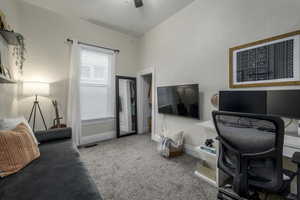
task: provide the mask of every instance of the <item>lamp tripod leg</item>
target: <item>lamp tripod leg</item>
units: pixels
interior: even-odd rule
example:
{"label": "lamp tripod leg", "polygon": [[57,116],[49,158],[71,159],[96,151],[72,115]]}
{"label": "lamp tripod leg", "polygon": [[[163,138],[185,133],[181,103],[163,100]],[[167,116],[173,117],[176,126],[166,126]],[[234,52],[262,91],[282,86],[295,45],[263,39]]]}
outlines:
{"label": "lamp tripod leg", "polygon": [[35,131],[35,127],[36,117],[36,101],[34,104],[34,113],[33,126],[33,131]]}
{"label": "lamp tripod leg", "polygon": [[29,118],[28,122],[30,123],[32,116],[34,110],[35,104],[33,104]]}
{"label": "lamp tripod leg", "polygon": [[48,130],[44,117],[42,113],[42,111],[39,104],[37,97],[37,96],[36,94],[35,99],[33,106],[31,110],[30,116],[28,121],[30,124],[30,122],[32,118],[33,115],[33,131],[35,131],[36,119],[36,115],[37,109],[41,116],[45,130]]}
{"label": "lamp tripod leg", "polygon": [[45,122],[44,117],[42,113],[41,109],[39,105],[39,103],[37,103],[38,108],[41,116],[42,118],[43,123],[45,128],[46,131],[47,129],[47,127]]}

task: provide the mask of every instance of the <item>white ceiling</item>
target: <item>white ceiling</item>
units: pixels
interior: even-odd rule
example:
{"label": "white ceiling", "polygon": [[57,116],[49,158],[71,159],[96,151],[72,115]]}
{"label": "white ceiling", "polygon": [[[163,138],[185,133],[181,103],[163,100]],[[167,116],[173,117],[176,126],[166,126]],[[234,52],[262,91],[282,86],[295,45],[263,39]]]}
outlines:
{"label": "white ceiling", "polygon": [[23,0],[41,7],[46,8],[63,14],[67,14],[81,18],[97,25],[103,26],[128,34],[136,36],[140,36],[172,15],[195,0],[144,0],[144,6],[140,8],[135,8],[133,0]]}

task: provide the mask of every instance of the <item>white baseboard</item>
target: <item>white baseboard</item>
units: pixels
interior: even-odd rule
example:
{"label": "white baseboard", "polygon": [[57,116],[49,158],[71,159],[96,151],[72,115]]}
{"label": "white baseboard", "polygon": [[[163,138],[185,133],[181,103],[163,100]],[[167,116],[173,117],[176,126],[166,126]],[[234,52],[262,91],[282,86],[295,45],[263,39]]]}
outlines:
{"label": "white baseboard", "polygon": [[[80,146],[81,145],[84,145],[93,143],[107,140],[111,139],[116,138],[116,132],[114,131],[112,131],[110,132],[101,133],[94,135],[82,137]],[[192,145],[186,144],[185,143],[184,148],[185,153],[189,155],[194,157],[202,159],[198,151],[194,149],[197,148]],[[159,136],[155,135],[153,135],[155,136],[151,139],[156,142],[160,142],[160,140]]]}
{"label": "white baseboard", "polygon": [[81,140],[80,145],[84,145],[93,143],[107,140],[111,139],[116,138],[116,132],[114,131],[109,131],[111,132],[100,133],[95,135],[87,136],[82,137]]}
{"label": "white baseboard", "polygon": [[202,159],[200,154],[198,153],[200,152],[195,149],[196,147],[192,145],[186,144],[185,143],[184,148],[185,153],[189,155],[197,158]]}
{"label": "white baseboard", "polygon": [[160,142],[161,139],[160,138],[158,135],[153,135],[152,140],[156,142]]}

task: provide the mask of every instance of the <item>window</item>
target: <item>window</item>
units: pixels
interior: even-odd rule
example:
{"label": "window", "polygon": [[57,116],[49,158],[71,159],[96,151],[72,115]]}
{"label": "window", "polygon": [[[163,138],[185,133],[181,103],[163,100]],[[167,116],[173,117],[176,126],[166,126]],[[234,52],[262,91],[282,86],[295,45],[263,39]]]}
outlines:
{"label": "window", "polygon": [[106,118],[110,118],[114,116],[113,109],[114,104],[113,102],[114,98],[113,83],[114,70],[113,61],[113,53],[105,51],[100,48],[82,46],[80,53],[80,76],[80,85],[81,107],[81,115],[82,120],[92,120]]}

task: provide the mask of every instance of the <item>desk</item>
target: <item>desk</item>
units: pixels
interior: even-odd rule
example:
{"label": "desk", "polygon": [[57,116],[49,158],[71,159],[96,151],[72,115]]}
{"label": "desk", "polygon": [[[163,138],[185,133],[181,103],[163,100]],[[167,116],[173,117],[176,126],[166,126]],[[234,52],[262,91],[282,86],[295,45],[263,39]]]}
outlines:
{"label": "desk", "polygon": [[294,153],[298,151],[299,153],[300,151],[300,138],[297,131],[286,131],[285,134],[284,140],[283,155],[286,157],[291,158]]}
{"label": "desk", "polygon": [[[296,152],[300,152],[300,138],[297,131],[286,131],[284,138],[283,155],[288,158],[291,158],[294,153]],[[207,139],[216,138],[217,134],[213,121],[203,121],[205,122],[198,123],[195,125],[199,125],[206,136]],[[196,170],[195,173],[197,176],[205,180],[210,183],[213,183],[213,185],[218,186],[220,181],[221,181],[222,177],[217,168],[217,164],[216,164],[215,169],[211,169],[216,172],[216,179],[209,179],[204,173],[199,170]],[[203,154],[207,154],[201,157],[205,159],[208,155],[210,159],[215,159],[215,163],[216,163],[217,163],[218,153],[218,149],[217,150],[217,154],[214,156],[210,155],[210,153],[206,152],[206,153],[201,150],[199,150],[199,153],[203,155]],[[217,149],[219,144],[214,144]],[[201,147],[197,148],[196,149],[201,149],[199,148]]]}

